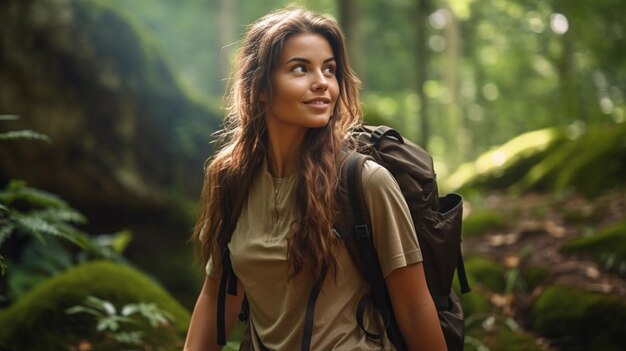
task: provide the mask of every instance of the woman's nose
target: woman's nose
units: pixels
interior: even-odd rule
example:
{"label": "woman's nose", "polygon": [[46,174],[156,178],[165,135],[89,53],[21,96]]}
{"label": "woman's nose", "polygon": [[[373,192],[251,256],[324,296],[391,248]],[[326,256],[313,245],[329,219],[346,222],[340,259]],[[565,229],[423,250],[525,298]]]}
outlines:
{"label": "woman's nose", "polygon": [[323,72],[318,72],[314,77],[311,85],[311,89],[315,91],[322,90],[326,90],[328,87],[328,83],[329,85],[328,79],[324,74]]}

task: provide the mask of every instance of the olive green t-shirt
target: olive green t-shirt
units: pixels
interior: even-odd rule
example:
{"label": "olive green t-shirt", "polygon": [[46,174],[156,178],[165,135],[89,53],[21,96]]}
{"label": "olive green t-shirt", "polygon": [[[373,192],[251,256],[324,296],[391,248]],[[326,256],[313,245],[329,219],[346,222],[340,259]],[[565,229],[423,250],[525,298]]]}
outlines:
{"label": "olive green t-shirt", "polygon": [[[288,235],[296,215],[295,202],[296,177],[274,178],[264,167],[253,183],[229,245],[233,268],[243,287],[249,302],[251,322],[255,332],[269,350],[300,350],[306,306],[314,281],[307,269],[288,280],[288,268],[286,259]],[[387,339],[377,342],[367,338],[356,322],[357,304],[364,295],[369,294],[369,284],[363,279],[344,246],[340,245],[337,254],[338,271],[335,279],[331,273],[327,276],[316,303],[311,350],[395,350]],[[407,205],[395,180],[386,169],[371,161],[366,161],[363,172],[363,187],[372,223],[373,238],[383,273],[386,276],[395,269],[423,261]],[[370,331],[381,333],[379,318],[372,310],[366,314],[366,326]],[[219,260],[215,262],[211,259],[207,266],[208,275],[214,276],[220,273]],[[255,349],[259,350],[255,337]]]}

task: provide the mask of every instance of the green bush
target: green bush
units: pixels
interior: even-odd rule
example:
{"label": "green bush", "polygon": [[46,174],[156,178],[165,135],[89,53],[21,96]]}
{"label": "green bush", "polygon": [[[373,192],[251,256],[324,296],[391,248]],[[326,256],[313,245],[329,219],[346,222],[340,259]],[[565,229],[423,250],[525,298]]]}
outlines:
{"label": "green bush", "polygon": [[608,271],[616,273],[622,276],[626,276],[626,219],[598,232],[594,235],[577,238],[565,244],[561,250],[563,253],[570,254],[576,253],[581,254],[589,254]]}
{"label": "green bush", "polygon": [[83,304],[88,296],[94,296],[109,301],[117,306],[138,302],[153,303],[173,316],[173,324],[166,328],[150,329],[144,331],[145,339],[160,346],[162,350],[175,350],[181,348],[183,339],[190,317],[188,312],[164,290],[146,276],[134,269],[124,265],[107,261],[93,261],[70,269],[43,282],[31,290],[18,301],[0,314],[0,350],[68,350],[70,345],[75,345],[84,340],[92,342],[95,350],[99,350],[97,341],[96,322],[92,316],[85,314],[67,314],[67,308]]}
{"label": "green bush", "polygon": [[572,351],[595,350],[611,351],[623,350],[626,343],[626,302],[616,296],[582,291],[566,286],[557,285],[547,288],[538,298],[532,307],[530,315],[533,330],[545,337],[550,338],[556,343],[560,344],[560,349]]}
{"label": "green bush", "polygon": [[502,229],[505,225],[505,218],[501,213],[493,210],[484,210],[482,211],[473,213],[467,216],[463,221],[462,231],[464,237],[475,236],[481,235],[487,233],[488,231]]}

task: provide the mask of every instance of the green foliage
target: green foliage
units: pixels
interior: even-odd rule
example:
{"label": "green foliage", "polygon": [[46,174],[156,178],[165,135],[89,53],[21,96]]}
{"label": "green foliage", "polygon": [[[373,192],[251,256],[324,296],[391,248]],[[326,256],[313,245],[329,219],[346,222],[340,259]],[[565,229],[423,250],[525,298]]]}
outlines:
{"label": "green foliage", "polygon": [[536,287],[540,285],[549,275],[549,270],[541,267],[529,267],[522,271],[522,278],[526,284],[528,291],[532,291]]}
{"label": "green foliage", "polygon": [[[12,180],[4,190],[0,190],[0,247],[11,235],[31,236],[41,243],[54,241],[46,238],[51,237],[64,239],[84,250],[92,248],[99,251],[95,246],[91,244],[88,235],[74,226],[78,224],[86,223],[86,218],[56,195],[37,189],[27,187],[25,182]],[[9,282],[9,297],[18,297],[26,288],[34,285],[44,278],[41,274],[29,275],[22,270],[15,273]],[[34,262],[40,261],[44,257],[51,257],[52,252],[60,252],[56,250],[43,250],[44,255],[34,255],[37,257],[24,256],[23,261],[29,258]],[[4,275],[5,268],[4,257],[0,257],[0,263],[3,267],[2,274]],[[49,261],[44,259],[44,263]]]}
{"label": "green foliage", "polygon": [[623,277],[626,277],[626,219],[625,219],[606,228],[590,236],[584,236],[570,241],[561,247],[562,252],[568,254],[585,254],[590,255],[608,271],[616,273]]}
{"label": "green foliage", "polygon": [[141,330],[146,329],[147,325],[152,328],[167,327],[172,319],[171,315],[166,311],[161,310],[158,306],[153,303],[132,303],[124,305],[118,312],[113,303],[98,298],[93,296],[88,296],[84,304],[71,307],[65,311],[69,314],[82,313],[86,313],[95,317],[97,321],[96,330],[98,331],[101,338],[106,340],[111,339],[111,348],[122,348],[126,345],[157,347],[159,346],[143,340],[143,334]]}
{"label": "green foliage", "polygon": [[22,251],[18,262],[11,261],[9,262],[11,269],[7,277],[7,297],[9,301],[16,301],[28,291],[38,284],[47,279],[53,275],[64,271],[74,264],[72,256],[68,249],[62,246],[59,240],[48,237],[43,241],[31,240]]}
{"label": "green foliage", "polygon": [[27,243],[18,260],[8,262],[11,269],[7,277],[7,297],[10,302],[15,301],[35,286],[48,278],[73,266],[90,260],[101,259],[106,259],[128,264],[122,253],[133,236],[127,230],[109,235],[88,236],[88,247],[76,252],[55,237],[44,237],[43,241],[33,240]]}
{"label": "green foliage", "polygon": [[[55,194],[29,187],[22,181],[12,180],[0,194],[0,246],[13,235],[30,237],[36,240],[28,244],[19,261],[8,265],[13,268],[8,277],[8,298],[14,301],[31,288],[50,276],[64,270],[78,262],[101,258],[124,261],[121,254],[133,236],[127,230],[110,235],[101,235],[92,237],[77,227],[88,222],[84,216]],[[76,245],[81,251],[74,257],[70,249],[60,244],[57,239],[66,240]],[[6,267],[2,257],[2,265]]]}
{"label": "green foliage", "polygon": [[533,330],[545,337],[549,338],[558,343],[561,349],[575,351],[594,350],[621,351],[626,343],[626,334],[624,330],[626,323],[626,303],[618,297],[599,293],[586,292],[567,286],[557,285],[546,288],[538,298],[532,307],[530,315]]}
{"label": "green foliage", "polygon": [[[457,293],[463,307],[464,316],[467,318],[473,315],[486,313],[491,312],[495,309],[493,306],[485,295],[480,292],[480,289],[475,289],[473,288],[472,292],[465,294],[461,295]],[[454,291],[460,291],[460,287],[456,286]]]}
{"label": "green foliage", "polygon": [[623,175],[626,170],[626,144],[624,140],[626,136],[626,122],[618,125],[596,125],[588,126],[582,135],[564,144],[528,170],[528,174],[516,185],[520,191],[539,190],[561,191],[572,188],[591,196],[597,195],[617,185],[624,183]]}
{"label": "green foliage", "polygon": [[481,286],[488,289],[493,292],[503,292],[505,288],[505,270],[499,263],[489,258],[482,256],[473,256],[465,259],[465,266],[469,281],[472,286]]}
{"label": "green foliage", "polygon": [[459,294],[460,288],[458,277],[454,276],[453,287],[460,299],[464,312],[465,317],[476,316],[471,318],[480,318],[486,313],[490,313],[495,309],[488,298],[489,293],[498,293],[502,292],[505,286],[505,272],[503,267],[495,261],[486,257],[480,256],[465,257],[465,268],[468,280],[472,289],[471,293],[463,294]]}
{"label": "green foliage", "polygon": [[57,196],[47,192],[25,186],[25,181],[10,181],[5,190],[0,191],[0,203],[4,208],[0,213],[0,222],[2,230],[0,232],[0,246],[11,234],[18,233],[32,236],[42,241],[44,235],[58,236],[70,241],[82,248],[86,248],[89,242],[84,233],[71,225],[86,223],[85,217]]}
{"label": "green foliage", "polygon": [[463,219],[463,225],[462,229],[463,233],[463,237],[468,237],[482,235],[490,231],[503,229],[506,223],[506,219],[501,212],[493,210],[483,210],[478,212],[473,212]]}
{"label": "green foliage", "polygon": [[456,172],[442,181],[444,185],[452,189],[461,189],[467,186],[476,187],[482,189],[497,189],[509,187],[514,184],[526,174],[527,170],[548,153],[563,142],[564,135],[562,131],[557,128],[547,128],[522,134],[497,147],[480,155],[475,161],[466,163],[460,166]]}
{"label": "green foliage", "polygon": [[88,296],[94,296],[118,306],[140,302],[147,304],[153,303],[172,317],[173,323],[168,327],[154,329],[150,326],[141,330],[143,339],[166,350],[180,349],[189,320],[189,313],[164,290],[148,277],[128,266],[107,261],[93,261],[70,269],[41,283],[0,314],[0,350],[66,350],[71,346],[86,340],[94,342],[94,350],[104,350],[96,347],[100,339],[96,328],[97,324],[93,317],[85,314],[66,314],[67,309],[84,303]]}
{"label": "green foliage", "polygon": [[536,343],[533,337],[523,332],[519,326],[513,319],[509,318],[500,317],[490,314],[482,314],[469,317],[466,320],[466,334],[465,350],[470,351],[540,351],[541,349]]}
{"label": "green foliage", "polygon": [[[31,130],[13,130],[15,131],[0,132],[0,141],[15,140],[19,139],[36,140],[43,141],[49,143],[53,142],[48,136],[35,132]],[[14,115],[0,115],[0,121],[13,121],[19,119],[19,117]]]}
{"label": "green foliage", "polygon": [[515,192],[543,191],[560,192],[572,189],[589,196],[595,196],[625,183],[622,175],[626,173],[626,123],[618,124],[579,126],[576,133],[567,128],[557,129],[553,128],[524,134],[497,148],[482,155],[474,162],[463,165],[443,183],[453,189],[475,188],[483,191],[502,189],[509,189]]}

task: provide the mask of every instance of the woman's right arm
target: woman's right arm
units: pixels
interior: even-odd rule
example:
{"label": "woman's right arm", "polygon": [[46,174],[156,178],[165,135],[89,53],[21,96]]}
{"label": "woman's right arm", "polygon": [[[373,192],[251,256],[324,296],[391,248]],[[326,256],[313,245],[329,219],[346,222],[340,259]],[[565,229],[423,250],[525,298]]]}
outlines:
{"label": "woman's right arm", "polygon": [[[206,351],[221,350],[221,346],[217,344],[217,330],[216,326],[217,312],[217,300],[220,278],[214,278],[207,275],[201,292],[197,300],[192,316],[184,348],[184,351]],[[241,285],[238,281],[237,296],[226,295],[226,335],[229,335],[235,323],[240,310],[242,300],[244,296]]]}

